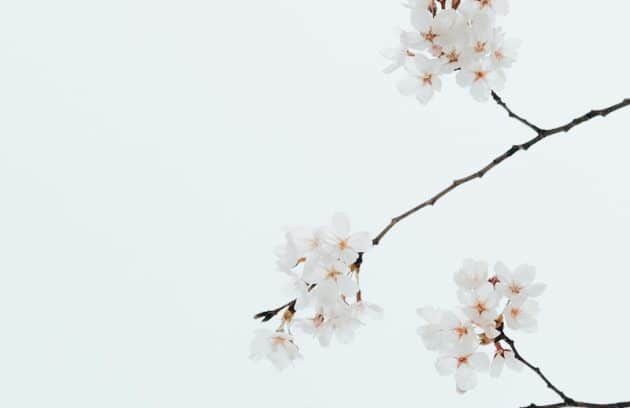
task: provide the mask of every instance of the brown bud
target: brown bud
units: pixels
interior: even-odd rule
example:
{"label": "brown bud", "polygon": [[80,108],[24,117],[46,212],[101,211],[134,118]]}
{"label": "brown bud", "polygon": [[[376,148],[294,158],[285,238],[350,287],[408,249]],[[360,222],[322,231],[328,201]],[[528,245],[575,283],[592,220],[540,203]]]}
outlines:
{"label": "brown bud", "polygon": [[283,321],[288,322],[286,323],[291,322],[292,319],[295,313],[295,311],[291,308],[287,308],[284,313],[283,316]]}
{"label": "brown bud", "polygon": [[488,345],[494,342],[493,340],[488,337],[485,333],[483,333],[479,335],[480,344],[483,345]]}

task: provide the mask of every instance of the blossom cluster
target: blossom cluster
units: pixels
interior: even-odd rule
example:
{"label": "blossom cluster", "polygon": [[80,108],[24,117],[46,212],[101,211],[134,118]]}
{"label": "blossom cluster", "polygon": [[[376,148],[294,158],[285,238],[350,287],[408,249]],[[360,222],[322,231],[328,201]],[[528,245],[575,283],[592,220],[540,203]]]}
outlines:
{"label": "blossom cluster", "polygon": [[407,76],[398,83],[398,90],[405,95],[414,95],[422,104],[426,104],[442,86],[442,76],[456,72],[456,80],[459,85],[470,89],[472,96],[478,101],[488,101],[492,91],[500,91],[506,82],[505,69],[510,67],[515,60],[519,42],[513,39],[508,39],[502,29],[496,25],[496,15],[505,15],[508,11],[508,0],[450,0],[446,1],[426,0],[408,0],[407,6],[411,12],[411,23],[413,31],[400,31],[400,45],[396,48],[385,50],[383,55],[392,62],[383,71],[390,74],[403,66]]}
{"label": "blossom cluster", "polygon": [[[513,330],[535,331],[537,326],[538,303],[531,298],[541,295],[546,288],[544,284],[534,282],[536,272],[534,266],[522,265],[511,271],[503,263],[497,263],[494,270],[495,274],[489,278],[487,262],[466,260],[454,279],[458,289],[457,294],[460,304],[457,312],[430,307],[418,308],[418,313],[425,323],[418,328],[418,333],[427,349],[438,353],[436,368],[440,375],[454,375],[457,391],[463,393],[475,387],[477,383],[477,372],[490,371],[490,375],[494,377],[499,376],[505,365],[517,371],[522,367],[515,351],[505,344],[503,335],[504,325]],[[482,350],[483,346],[491,346],[491,358]]]}
{"label": "blossom cluster", "polygon": [[[276,331],[266,330],[259,330],[251,346],[251,357],[256,360],[267,357],[278,369],[283,369],[301,357],[292,332],[300,331],[317,338],[321,346],[328,347],[334,336],[340,343],[349,343],[353,338],[356,330],[366,317],[381,318],[382,310],[379,306],[365,302],[359,284],[359,276],[362,254],[371,247],[371,239],[367,232],[351,232],[350,223],[347,216],[343,214],[335,214],[330,225],[318,227],[297,227],[287,230],[285,244],[277,250],[277,268],[288,276],[289,290],[295,300],[277,310],[267,312],[271,317],[283,310],[282,321]],[[298,313],[302,314],[306,317],[298,317]]]}

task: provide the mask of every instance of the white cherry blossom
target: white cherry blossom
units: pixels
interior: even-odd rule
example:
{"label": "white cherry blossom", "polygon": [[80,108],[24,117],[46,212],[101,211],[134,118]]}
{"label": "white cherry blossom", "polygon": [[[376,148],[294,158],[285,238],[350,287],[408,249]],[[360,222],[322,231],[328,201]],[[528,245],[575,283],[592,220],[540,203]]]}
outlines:
{"label": "white cherry blossom", "polygon": [[511,369],[518,372],[522,370],[523,366],[521,362],[517,360],[513,351],[508,349],[498,348],[495,353],[490,366],[490,377],[498,377],[502,373],[504,366],[506,366]]}
{"label": "white cherry blossom", "polygon": [[330,345],[333,336],[341,343],[346,344],[352,341],[355,335],[355,331],[361,326],[361,322],[354,316],[352,311],[349,306],[337,301],[332,307],[320,308],[313,318],[300,320],[295,323],[295,326],[317,338],[321,346],[326,347]]}
{"label": "white cherry blossom", "polygon": [[473,5],[477,7],[481,11],[486,12],[494,14],[494,13],[502,15],[506,15],[509,11],[509,5],[508,0],[473,0]]}
{"label": "white cherry blossom", "polygon": [[300,261],[301,256],[302,256],[300,252],[293,236],[289,231],[285,235],[285,245],[277,247],[275,252],[277,259],[276,264],[279,270],[286,273],[290,274]]}
{"label": "white cherry blossom", "polygon": [[491,63],[489,59],[484,58],[476,61],[465,66],[457,73],[456,78],[459,85],[463,87],[470,87],[470,91],[473,98],[480,102],[487,101],[490,97],[492,91],[498,91],[502,90],[505,83],[505,76],[501,70],[495,68]]}
{"label": "white cherry blossom", "polygon": [[293,340],[293,336],[284,332],[274,332],[270,330],[261,329],[256,332],[256,335],[250,346],[250,358],[255,361],[267,358],[279,370],[286,368],[296,360],[302,358],[296,345]]}
{"label": "white cherry blossom", "polygon": [[471,341],[475,341],[477,336],[471,322],[460,319],[455,313],[430,307],[424,307],[417,310],[418,315],[424,319],[427,324],[420,326],[417,331],[425,346],[429,350],[445,350],[451,348],[456,344],[460,342]]}
{"label": "white cherry blossom", "polygon": [[499,262],[495,266],[495,271],[498,281],[495,287],[498,293],[512,300],[518,297],[539,297],[544,291],[547,285],[540,283],[534,283],[536,272],[535,267],[528,265],[521,265],[516,268],[512,274],[505,264]]}
{"label": "white cherry blossom", "polygon": [[536,301],[522,297],[518,297],[509,302],[504,313],[505,321],[508,327],[515,330],[523,330],[528,332],[532,332],[536,330],[538,326],[538,323],[536,317],[539,311],[539,307]]}
{"label": "white cherry blossom", "polygon": [[352,316],[360,321],[364,321],[366,319],[382,320],[384,316],[384,312],[382,307],[373,303],[366,302],[361,299],[350,306]]}
{"label": "white cherry blossom", "polygon": [[419,49],[423,50],[425,49],[434,50],[434,46],[439,44],[436,41],[440,36],[445,35],[454,24],[456,16],[454,11],[450,10],[441,12],[434,17],[427,9],[412,9],[411,22],[412,25],[419,35]]}
{"label": "white cherry blossom", "polygon": [[[496,22],[496,15],[508,13],[507,0],[477,0],[447,1],[444,7],[433,1],[411,0],[404,5],[410,9],[412,30],[399,32],[399,46],[387,50],[383,55],[391,62],[383,71],[390,73],[403,66],[407,67],[411,66],[411,77],[398,82],[398,89],[405,95],[415,95],[421,104],[427,104],[435,92],[441,90],[441,80],[434,80],[438,73],[445,74],[457,72],[457,81],[461,86],[470,87],[472,96],[479,102],[488,101],[492,90],[498,91],[502,89],[505,79],[504,69],[511,67],[516,57],[517,41],[507,38]],[[410,58],[416,59],[416,64],[409,64]]]}
{"label": "white cherry blossom", "polygon": [[498,317],[498,313],[496,309],[498,305],[498,299],[493,287],[490,283],[486,282],[477,288],[471,291],[461,290],[458,291],[458,296],[461,303],[463,312],[474,322],[492,322]]}
{"label": "white cherry blossom", "polygon": [[366,232],[361,232],[351,233],[349,220],[346,214],[338,213],[333,216],[332,225],[329,231],[326,242],[327,246],[326,250],[330,256],[335,259],[339,259],[347,265],[351,265],[357,260],[359,253],[367,251],[371,246],[371,242],[370,235]]}
{"label": "white cherry blossom", "polygon": [[490,56],[491,60],[495,67],[502,69],[509,68],[512,66],[516,59],[521,42],[516,39],[506,39],[505,33],[504,33],[499,29],[495,29],[493,38],[489,45]]}
{"label": "white cherry blossom", "polygon": [[312,294],[309,288],[309,284],[304,281],[296,272],[289,272],[288,275],[290,280],[286,291],[297,300],[294,306],[295,310],[301,310],[306,308],[310,306],[312,302]]}
{"label": "white cherry blossom", "polygon": [[456,345],[452,350],[440,356],[436,362],[436,369],[440,375],[450,375],[454,374],[456,382],[456,388],[458,392],[464,393],[474,388],[477,384],[477,372],[483,372],[489,370],[489,359],[486,353],[476,351],[479,345],[472,341],[466,341]]}
{"label": "white cherry blossom", "polygon": [[474,290],[488,283],[488,266],[487,262],[481,261],[477,261],[470,259],[466,259],[461,267],[454,277],[455,282],[459,288],[467,290]]}
{"label": "white cherry blossom", "polygon": [[345,263],[338,261],[331,261],[333,262],[323,263],[312,269],[304,272],[304,280],[310,284],[316,285],[312,291],[315,296],[324,304],[336,301],[342,295],[348,297],[354,297],[359,289],[357,283],[350,277],[350,270]]}
{"label": "white cherry blossom", "polygon": [[398,90],[404,95],[414,95],[422,104],[426,104],[433,96],[435,92],[441,90],[441,80],[439,77],[442,71],[442,63],[440,60],[430,59],[423,55],[419,54],[405,64],[405,67],[409,75],[398,83]]}

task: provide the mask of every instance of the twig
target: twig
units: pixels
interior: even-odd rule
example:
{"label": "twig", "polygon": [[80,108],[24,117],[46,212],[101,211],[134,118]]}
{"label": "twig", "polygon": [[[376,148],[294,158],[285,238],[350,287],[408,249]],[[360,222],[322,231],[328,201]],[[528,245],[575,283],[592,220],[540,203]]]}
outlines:
{"label": "twig", "polygon": [[393,218],[387,226],[373,239],[372,243],[374,246],[379,245],[384,236],[399,222],[426,207],[435,205],[438,200],[458,187],[475,179],[480,178],[507,159],[511,157],[519,151],[526,151],[534,145],[548,137],[563,132],[567,132],[577,126],[598,116],[604,117],[615,111],[630,105],[630,98],[626,99],[621,102],[603,109],[593,110],[583,115],[576,118],[564,125],[555,128],[547,129],[543,129],[533,124],[529,121],[514,113],[500,97],[495,92],[491,92],[494,99],[510,116],[536,132],[536,136],[528,141],[518,145],[514,145],[502,154],[493,159],[491,162],[479,170],[469,175],[459,179],[454,180],[450,185],[425,201],[402,214]]}
{"label": "twig", "polygon": [[535,366],[524,358],[519,352],[515,345],[515,341],[506,335],[502,327],[499,328],[500,334],[494,341],[497,343],[504,340],[510,347],[516,359],[522,363],[538,375],[547,386],[549,388],[562,399],[562,402],[553,404],[541,405],[531,404],[522,408],[549,408],[572,407],[597,408],[619,408],[630,407],[630,401],[605,404],[581,402],[575,400],[564,393],[547,378],[539,367]]}
{"label": "twig", "polygon": [[[573,128],[598,116],[604,117],[611,113],[630,105],[630,98],[625,99],[621,102],[599,110],[593,110],[583,115],[576,118],[564,125],[555,128],[547,129],[540,128],[521,116],[513,112],[497,93],[493,91],[492,96],[496,103],[506,111],[508,115],[536,132],[536,136],[524,143],[512,146],[502,154],[498,156],[485,166],[479,170],[467,176],[455,180],[448,186],[427,200],[398,216],[393,218],[387,226],[371,241],[374,246],[379,245],[384,236],[399,222],[426,207],[435,205],[440,199],[458,187],[475,179],[480,178],[497,166],[520,151],[525,151],[537,143],[550,136],[563,132],[567,132]],[[291,306],[295,306],[296,299],[293,300],[278,308],[259,313],[254,316],[255,319],[262,319],[262,321],[268,321],[285,308]],[[358,262],[363,260],[361,255]],[[553,405],[545,408],[553,408]]]}

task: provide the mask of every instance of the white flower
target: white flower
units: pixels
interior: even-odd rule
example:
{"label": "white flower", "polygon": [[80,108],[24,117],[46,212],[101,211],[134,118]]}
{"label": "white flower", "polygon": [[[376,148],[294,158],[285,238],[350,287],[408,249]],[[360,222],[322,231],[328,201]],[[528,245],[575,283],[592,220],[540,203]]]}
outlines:
{"label": "white flower", "polygon": [[297,266],[300,261],[301,255],[292,234],[288,231],[285,235],[285,239],[286,241],[284,246],[278,247],[276,249],[276,253],[277,259],[276,264],[279,270],[286,273],[291,273],[293,269]]}
{"label": "white flower", "polygon": [[298,257],[299,257],[298,262],[304,262],[304,266],[305,270],[313,268],[319,261],[325,250],[326,229],[322,227],[312,228],[314,227],[297,227],[289,230],[289,235],[293,242],[296,248]]}
{"label": "white flower", "polygon": [[437,44],[436,40],[441,36],[446,34],[453,25],[455,21],[456,15],[453,10],[440,12],[435,17],[425,8],[418,9],[413,9],[411,16],[411,23],[414,28],[419,34],[419,41],[418,49],[431,49]]}
{"label": "white flower", "polygon": [[490,377],[497,377],[502,373],[503,367],[507,365],[507,367],[515,371],[521,371],[523,366],[521,362],[517,360],[513,351],[511,350],[503,349],[502,347],[498,346],[493,359],[490,366]]}
{"label": "white flower", "polygon": [[539,311],[538,303],[533,300],[522,297],[518,297],[509,302],[504,313],[505,320],[508,327],[516,330],[521,329],[525,331],[531,332],[536,330],[538,325],[537,321],[535,317]]}
{"label": "white flower", "polygon": [[541,283],[533,283],[536,274],[535,267],[528,265],[522,265],[517,267],[513,273],[502,263],[498,262],[495,266],[495,272],[499,281],[495,287],[497,292],[508,298],[513,300],[517,297],[536,297],[541,295],[546,288],[546,285]]}
{"label": "white flower", "polygon": [[475,62],[471,63],[464,67],[458,73],[456,77],[458,84],[463,87],[470,87],[472,96],[478,101],[482,102],[488,100],[492,91],[500,91],[503,87],[505,83],[505,77],[502,71],[493,67],[489,60],[484,58]]}
{"label": "white flower", "polygon": [[289,292],[296,300],[294,307],[297,310],[301,310],[308,307],[311,304],[312,298],[311,294],[309,290],[309,285],[300,278],[297,273],[293,272],[288,273],[290,281],[287,292]]}
{"label": "white flower", "polygon": [[292,362],[301,357],[297,347],[293,341],[293,337],[289,334],[282,332],[274,332],[269,330],[261,329],[256,331],[256,335],[250,346],[250,358],[257,361],[263,358],[269,359],[276,368],[281,370],[292,364]]}
{"label": "white flower", "polygon": [[448,73],[462,67],[471,58],[472,52],[468,50],[469,36],[467,23],[460,17],[450,31],[436,39],[436,43],[441,47],[442,51],[440,58],[444,62],[443,72]]}
{"label": "white flower", "polygon": [[332,225],[327,240],[327,251],[335,259],[341,259],[347,266],[352,265],[357,259],[360,252],[367,251],[371,246],[371,242],[369,234],[365,232],[350,233],[350,223],[348,217],[344,214],[338,213],[333,216]]}
{"label": "white flower", "polygon": [[428,350],[445,350],[452,347],[459,342],[472,341],[476,340],[476,334],[471,322],[459,319],[454,313],[430,307],[418,308],[417,311],[418,315],[424,319],[427,324],[419,327],[416,332],[422,339],[425,346]]}
{"label": "white flower", "polygon": [[412,59],[405,66],[409,75],[398,83],[398,90],[404,95],[414,95],[422,104],[426,104],[433,96],[435,92],[441,90],[441,79],[439,78],[442,68],[441,69],[442,62],[438,59],[430,59],[423,55],[419,54]]}
{"label": "white flower", "polygon": [[495,67],[500,68],[510,68],[516,59],[518,50],[520,46],[520,41],[516,39],[506,39],[504,34],[500,29],[496,29],[492,40],[489,46],[490,56],[491,60]]}
{"label": "white flower", "polygon": [[352,316],[361,321],[367,318],[378,320],[382,320],[384,316],[383,308],[378,305],[361,300],[354,303],[350,306]]}
{"label": "white flower", "polygon": [[389,48],[382,51],[382,55],[387,59],[391,61],[389,65],[385,68],[383,70],[384,73],[388,74],[393,72],[404,65],[406,61],[409,57],[407,53],[407,49],[402,47],[395,48]]}
{"label": "white flower", "polygon": [[481,13],[476,13],[472,15],[470,22],[470,27],[468,33],[471,46],[472,55],[477,58],[481,58],[487,55],[489,51],[489,47],[492,37],[493,31],[492,20],[488,15]]}
{"label": "white flower", "polygon": [[317,338],[321,346],[328,347],[334,335],[340,343],[346,344],[350,342],[354,337],[356,329],[362,325],[360,321],[354,317],[350,307],[338,301],[334,306],[319,309],[316,315],[311,319],[304,319],[295,322],[296,327]]}
{"label": "white flower", "polygon": [[383,70],[384,73],[388,74],[393,72],[405,65],[406,61],[414,54],[408,51],[411,48],[417,48],[419,44],[419,40],[416,33],[409,32],[400,30],[398,34],[400,41],[400,45],[395,48],[384,49],[381,53],[386,59],[390,60],[390,64]]}
{"label": "white flower", "polygon": [[494,14],[494,13],[502,15],[508,14],[509,10],[509,5],[508,0],[473,0],[473,2],[478,8],[480,10],[484,12],[488,12]]}
{"label": "white flower", "polygon": [[455,282],[459,288],[467,290],[474,290],[488,283],[488,266],[487,262],[481,261],[475,261],[471,259],[466,259],[459,271],[455,274],[454,278]]}
{"label": "white flower", "polygon": [[487,282],[472,291],[458,290],[458,296],[463,307],[462,309],[468,318],[470,318],[473,322],[482,326],[487,323],[494,321],[498,315],[496,309],[498,302],[497,296],[492,285]]}
{"label": "white flower", "polygon": [[477,383],[477,371],[487,371],[489,367],[489,360],[487,354],[476,351],[479,344],[471,341],[467,341],[458,344],[449,352],[439,357],[436,363],[436,368],[439,374],[444,375],[448,375],[455,374],[456,385],[457,391],[462,393],[473,389]]}
{"label": "white flower", "polygon": [[304,272],[304,280],[311,284],[317,284],[313,292],[323,304],[334,302],[342,295],[347,297],[351,297],[355,296],[359,288],[355,281],[350,276],[350,271],[347,265],[339,261],[334,261],[327,263],[323,263],[312,269]]}

